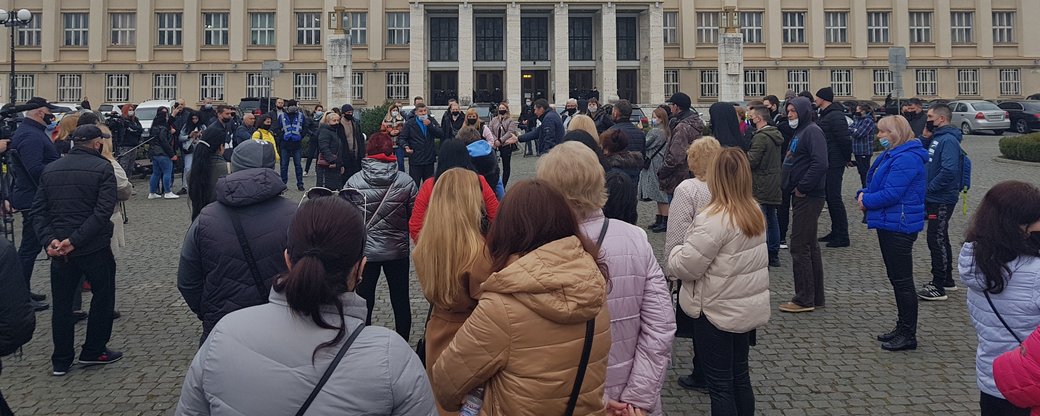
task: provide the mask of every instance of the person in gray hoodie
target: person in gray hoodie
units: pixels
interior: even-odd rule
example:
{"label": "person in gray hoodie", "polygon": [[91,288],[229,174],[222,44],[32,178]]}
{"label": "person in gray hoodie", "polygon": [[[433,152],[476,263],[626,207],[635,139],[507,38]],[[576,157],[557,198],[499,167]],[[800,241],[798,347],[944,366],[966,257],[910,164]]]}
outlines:
{"label": "person in gray hoodie", "polygon": [[828,166],[828,154],[827,143],[823,132],[812,119],[812,104],[807,98],[799,97],[787,102],[788,121],[794,132],[782,169],[781,181],[784,192],[792,194],[792,230],[790,249],[792,255],[795,295],[791,302],[780,304],[779,309],[783,312],[811,312],[818,306],[824,306],[824,277],[820,247],[817,240],[818,222],[825,200],[826,175]]}
{"label": "person in gray hoodie", "polygon": [[196,355],[186,375],[176,412],[178,416],[211,415],[376,415],[425,416],[436,415],[433,394],[424,366],[405,340],[387,328],[365,326],[366,301],[355,292],[365,265],[366,230],[363,213],[344,199],[325,195],[305,202],[291,221],[286,249],[281,260],[289,270],[275,278],[268,303],[232,312],[221,320]]}
{"label": "person in gray hoodie", "polygon": [[177,275],[178,287],[188,306],[202,320],[202,342],[221,318],[231,312],[241,308],[265,303],[273,276],[286,271],[283,255],[288,224],[298,205],[280,195],[287,189],[275,169],[274,146],[257,140],[247,140],[237,147],[232,157],[232,173],[218,180],[214,190],[215,202],[204,207],[187,230],[182,247]]}

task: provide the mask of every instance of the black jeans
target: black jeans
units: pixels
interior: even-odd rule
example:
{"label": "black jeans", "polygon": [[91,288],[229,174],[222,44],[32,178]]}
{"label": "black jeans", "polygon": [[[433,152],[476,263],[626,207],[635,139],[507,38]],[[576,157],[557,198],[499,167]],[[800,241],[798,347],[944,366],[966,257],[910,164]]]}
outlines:
{"label": "black jeans", "polygon": [[1029,416],[1031,409],[1018,408],[1005,399],[993,396],[980,391],[980,407],[982,416]]}
{"label": "black jeans", "polygon": [[782,204],[777,207],[777,220],[779,228],[780,241],[787,242],[788,240],[788,234],[791,217],[791,201],[793,194],[784,192],[783,195]]}
{"label": "black jeans", "polygon": [[500,154],[502,161],[502,179],[503,189],[506,186],[510,177],[511,167],[511,159],[512,151],[501,151]]}
{"label": "black jeans", "polygon": [[750,332],[737,334],[717,329],[703,314],[694,323],[695,337],[699,346],[698,355],[704,354],[701,361],[703,366],[711,402],[711,416],[749,416],[754,414],[755,400],[750,378],[749,365]]}
{"label": "black jeans", "polygon": [[333,168],[317,167],[316,170],[316,186],[323,187],[333,190],[338,190],[342,188],[344,182],[340,171],[340,167]]}
{"label": "black jeans", "polygon": [[847,214],[841,190],[844,175],[846,167],[843,165],[839,167],[832,167],[828,169],[826,177],[826,201],[831,222],[831,231],[832,241],[839,242],[847,242],[849,239]]}
{"label": "black jeans", "polygon": [[375,305],[375,297],[376,288],[381,269],[385,273],[388,285],[391,303],[394,312],[395,330],[405,340],[409,339],[411,327],[411,318],[409,292],[409,257],[386,261],[375,261],[367,263],[362,274],[362,280],[357,289],[357,293],[367,301],[367,313],[366,324],[371,326],[373,310]]}
{"label": "black jeans", "polygon": [[64,367],[72,364],[74,357],[75,320],[72,315],[73,299],[76,292],[81,290],[80,277],[84,275],[91,286],[92,296],[85,342],[82,349],[81,357],[93,358],[105,352],[112,333],[113,314],[115,303],[115,285],[116,263],[110,248],[106,246],[97,252],[79,257],[57,258],[51,260],[51,280],[53,304],[52,322],[54,349],[52,364],[57,367]]}
{"label": "black jeans", "polygon": [[18,256],[27,287],[31,287],[30,281],[34,266],[35,260],[43,248],[37,236],[33,223],[33,219],[28,209],[21,211],[22,217],[22,238],[18,250]]}
{"label": "black jeans", "polygon": [[903,233],[879,229],[877,232],[881,253],[886,267],[887,275],[893,287],[898,313],[897,328],[905,334],[916,336],[918,312],[918,298],[914,287],[912,250],[919,233]]}
{"label": "black jeans", "polygon": [[411,176],[417,187],[420,187],[425,179],[433,177],[435,172],[435,164],[423,165],[418,165],[409,163],[409,175]]}
{"label": "black jeans", "polygon": [[822,197],[792,197],[793,213],[790,246],[795,289],[794,303],[806,307],[824,307],[824,273],[820,248],[817,238],[819,218],[825,201]]}
{"label": "black jeans", "polygon": [[931,263],[932,283],[939,288],[956,286],[952,276],[952,254],[948,231],[950,220],[956,208],[956,204],[926,203],[927,223],[927,242],[931,257]]}
{"label": "black jeans", "polygon": [[860,176],[861,181],[861,185],[864,189],[867,184],[867,176],[869,172],[872,155],[855,155],[857,169]]}

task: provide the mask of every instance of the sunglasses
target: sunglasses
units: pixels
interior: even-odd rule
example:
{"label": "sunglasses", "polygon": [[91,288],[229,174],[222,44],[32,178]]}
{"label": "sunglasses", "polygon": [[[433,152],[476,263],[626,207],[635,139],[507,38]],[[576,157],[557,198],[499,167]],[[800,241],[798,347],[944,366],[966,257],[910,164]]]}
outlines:
{"label": "sunglasses", "polygon": [[357,188],[346,188],[338,191],[323,187],[312,187],[305,192],[298,204],[298,209],[305,200],[315,199],[325,197],[337,196],[349,202],[362,211],[366,225],[368,223],[367,212],[365,208],[367,205],[367,199]]}

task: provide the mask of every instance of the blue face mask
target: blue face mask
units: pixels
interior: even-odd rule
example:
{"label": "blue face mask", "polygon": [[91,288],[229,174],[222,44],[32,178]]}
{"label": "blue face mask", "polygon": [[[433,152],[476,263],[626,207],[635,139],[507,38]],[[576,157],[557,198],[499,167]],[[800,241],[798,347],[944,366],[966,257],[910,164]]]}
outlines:
{"label": "blue face mask", "polygon": [[660,124],[658,120],[656,119],[651,119],[650,122],[651,126],[656,127]]}
{"label": "blue face mask", "polygon": [[58,126],[58,122],[56,121],[54,121],[47,125],[47,128],[50,129],[54,129]]}
{"label": "blue face mask", "polygon": [[880,145],[884,148],[888,150],[891,144],[890,141],[886,138],[881,138],[883,139],[879,139]]}

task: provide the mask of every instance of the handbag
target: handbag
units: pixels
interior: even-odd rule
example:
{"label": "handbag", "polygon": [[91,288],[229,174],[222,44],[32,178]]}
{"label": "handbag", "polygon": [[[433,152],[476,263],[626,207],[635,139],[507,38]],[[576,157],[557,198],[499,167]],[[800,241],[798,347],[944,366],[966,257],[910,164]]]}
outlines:
{"label": "handbag", "polygon": [[296,412],[296,416],[303,416],[310,406],[317,395],[321,390],[333,373],[349,348],[365,327],[364,322],[355,329],[347,339],[329,366],[325,371],[323,375],[299,410]]}
{"label": "handbag", "polygon": [[419,339],[416,345],[415,350],[416,354],[425,367],[426,363],[426,332],[425,330],[431,318],[433,306],[431,302],[428,310],[427,317],[425,321],[424,330],[423,336]]}
{"label": "handbag", "polygon": [[317,157],[316,166],[322,168],[330,168],[330,164],[324,157],[320,151],[319,150]]}
{"label": "handbag", "polygon": [[268,289],[261,275],[242,226],[241,220],[237,212],[233,209],[229,210],[234,229],[241,248],[249,267],[250,272],[254,280],[254,283],[261,301],[266,301],[268,296]]}

